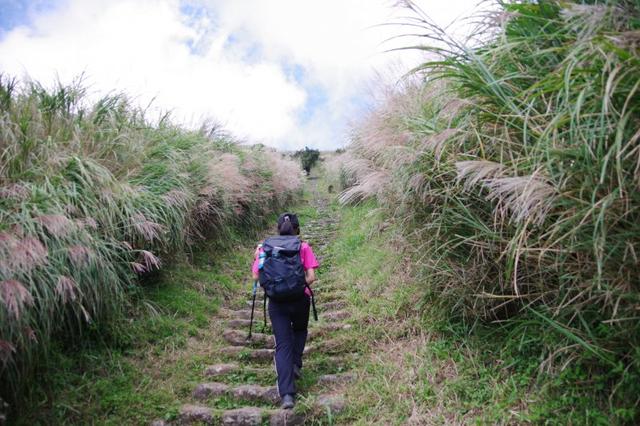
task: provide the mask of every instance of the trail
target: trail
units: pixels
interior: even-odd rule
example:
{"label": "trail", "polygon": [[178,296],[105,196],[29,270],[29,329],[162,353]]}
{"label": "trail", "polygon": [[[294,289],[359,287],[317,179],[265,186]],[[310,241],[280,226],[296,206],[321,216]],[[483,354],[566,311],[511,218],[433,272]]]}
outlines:
{"label": "trail", "polygon": [[[309,334],[304,360],[303,377],[297,384],[299,389],[295,410],[282,410],[278,408],[280,400],[275,384],[276,380],[275,367],[273,361],[275,341],[272,333],[262,333],[263,306],[261,296],[257,299],[254,320],[254,333],[249,341],[248,334],[251,311],[251,294],[244,292],[221,309],[211,325],[213,329],[224,330],[221,335],[228,345],[221,348],[202,372],[202,382],[193,388],[191,395],[184,400],[176,419],[171,421],[155,420],[153,426],[183,425],[196,423],[234,425],[298,425],[319,422],[343,410],[345,406],[345,400],[342,390],[345,384],[353,380],[355,376],[348,371],[354,357],[345,348],[339,336],[351,327],[345,320],[349,315],[340,296],[340,291],[321,278],[327,274],[325,270],[319,274],[320,278],[313,287],[317,296],[319,321],[315,322],[311,314]],[[317,218],[302,224],[303,238],[311,244],[322,265],[329,264],[328,249],[340,219],[329,211],[329,201],[318,189],[318,183],[315,179],[309,181],[312,196],[311,205],[318,211]]]}

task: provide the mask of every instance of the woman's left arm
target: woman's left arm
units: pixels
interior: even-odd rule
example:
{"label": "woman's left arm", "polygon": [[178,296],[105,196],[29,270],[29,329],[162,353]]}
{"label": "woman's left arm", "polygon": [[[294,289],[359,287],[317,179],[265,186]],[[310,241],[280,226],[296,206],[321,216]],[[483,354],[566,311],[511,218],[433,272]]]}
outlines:
{"label": "woman's left arm", "polygon": [[302,247],[301,254],[303,258],[303,262],[305,270],[305,280],[308,286],[310,285],[316,280],[315,269],[319,267],[319,263],[316,258],[310,246],[305,242]]}

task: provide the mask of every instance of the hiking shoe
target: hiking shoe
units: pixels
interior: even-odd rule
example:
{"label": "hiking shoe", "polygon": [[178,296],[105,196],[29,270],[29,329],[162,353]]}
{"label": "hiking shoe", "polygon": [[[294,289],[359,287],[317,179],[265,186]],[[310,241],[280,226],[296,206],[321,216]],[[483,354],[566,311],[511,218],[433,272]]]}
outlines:
{"label": "hiking shoe", "polygon": [[282,397],[281,409],[291,409],[294,407],[295,403],[294,398],[292,394],[287,394]]}
{"label": "hiking shoe", "polygon": [[300,368],[299,366],[294,364],[293,369],[293,374],[295,379],[297,380],[301,378],[302,376],[301,366]]}

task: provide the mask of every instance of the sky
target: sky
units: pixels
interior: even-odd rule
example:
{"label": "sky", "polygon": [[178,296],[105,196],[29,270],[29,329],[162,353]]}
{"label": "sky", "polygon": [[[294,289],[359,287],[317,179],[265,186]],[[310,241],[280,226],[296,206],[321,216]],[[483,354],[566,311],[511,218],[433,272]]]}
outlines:
{"label": "sky", "polygon": [[[387,0],[0,0],[0,73],[36,81],[51,87],[57,80],[67,84],[82,75],[91,96],[96,98],[106,94],[125,93],[137,104],[160,116],[162,111],[170,111],[174,121],[188,127],[198,127],[203,121],[214,121],[242,140],[290,150],[307,146],[322,149],[333,149],[346,145],[350,127],[372,104],[376,85],[393,82],[422,59],[417,52],[388,50],[409,43],[408,39],[392,37],[408,33],[407,27],[387,24],[400,22],[408,12]],[[476,11],[478,0],[418,0],[418,4],[438,25],[445,26]]]}

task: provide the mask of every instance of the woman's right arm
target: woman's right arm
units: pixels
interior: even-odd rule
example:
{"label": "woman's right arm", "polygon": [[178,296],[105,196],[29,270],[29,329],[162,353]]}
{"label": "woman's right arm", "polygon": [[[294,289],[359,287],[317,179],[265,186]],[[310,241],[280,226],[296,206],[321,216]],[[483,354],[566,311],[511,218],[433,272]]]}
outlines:
{"label": "woman's right arm", "polygon": [[315,269],[311,268],[306,270],[305,271],[305,279],[307,284],[310,285],[316,280],[315,273]]}

